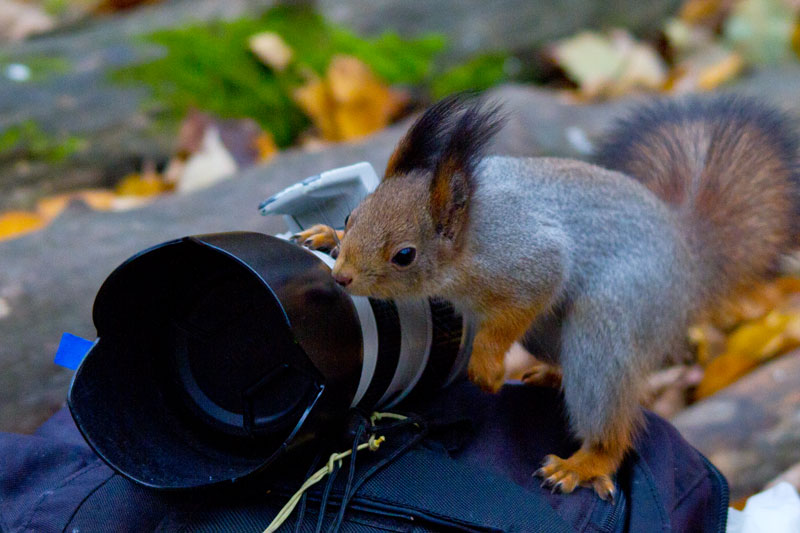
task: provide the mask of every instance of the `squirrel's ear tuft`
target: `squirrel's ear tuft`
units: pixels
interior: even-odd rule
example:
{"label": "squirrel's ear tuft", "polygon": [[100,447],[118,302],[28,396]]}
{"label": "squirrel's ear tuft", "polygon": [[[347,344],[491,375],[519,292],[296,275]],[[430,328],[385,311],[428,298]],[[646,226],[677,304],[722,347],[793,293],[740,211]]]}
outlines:
{"label": "squirrel's ear tuft", "polygon": [[501,115],[499,105],[485,105],[481,100],[475,100],[462,106],[458,118],[452,125],[448,140],[437,160],[430,188],[430,210],[438,232],[448,238],[456,240],[467,222],[469,205],[475,185],[475,172],[477,166],[484,156],[486,148],[493,137],[502,127],[505,118]]}
{"label": "squirrel's ear tuft", "polygon": [[463,105],[464,96],[460,94],[455,94],[440,101],[426,110],[413,124],[398,144],[389,160],[385,174],[385,179],[397,175],[406,174],[416,170],[433,170],[447,142],[447,138],[454,116]]}

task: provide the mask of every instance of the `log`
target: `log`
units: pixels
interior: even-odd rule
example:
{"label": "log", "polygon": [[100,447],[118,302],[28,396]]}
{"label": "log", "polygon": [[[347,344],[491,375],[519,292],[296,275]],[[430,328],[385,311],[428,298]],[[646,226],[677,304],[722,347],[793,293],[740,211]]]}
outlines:
{"label": "log", "polygon": [[764,489],[765,484],[800,460],[800,351],[795,351],[761,367],[710,397],[691,406],[671,420],[686,439],[714,463],[729,480],[732,502]]}
{"label": "log", "polygon": [[[293,149],[280,153],[272,163],[245,171],[240,176],[194,194],[166,196],[139,210],[119,213],[94,212],[76,205],[43,230],[0,244],[0,431],[31,432],[63,403],[71,373],[51,364],[58,341],[64,330],[90,338],[95,334],[91,319],[91,304],[101,283],[120,262],[140,250],[169,239],[192,234],[233,230],[253,230],[271,234],[286,230],[280,219],[259,217],[256,207],[258,202],[294,182],[328,169],[367,160],[381,172],[395,143],[408,125],[407,121],[356,143],[334,145],[316,154]],[[632,103],[626,100],[600,104],[571,104],[552,91],[512,85],[492,90],[487,97],[503,102],[511,120],[498,136],[492,152],[519,156],[556,155],[585,158],[585,141],[594,139]],[[800,106],[800,101],[786,94],[800,94],[800,70],[782,69],[778,71],[767,71],[747,81],[751,85],[742,90]]]}

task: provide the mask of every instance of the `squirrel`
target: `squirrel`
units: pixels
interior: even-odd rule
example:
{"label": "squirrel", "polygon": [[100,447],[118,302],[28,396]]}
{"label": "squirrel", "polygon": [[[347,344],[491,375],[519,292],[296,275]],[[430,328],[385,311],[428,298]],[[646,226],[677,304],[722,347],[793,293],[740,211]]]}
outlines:
{"label": "squirrel", "polygon": [[294,237],[311,248],[334,249],[334,280],[352,294],[383,298],[444,297],[477,321],[477,330],[468,369],[469,377],[485,390],[496,391],[504,384],[504,355],[516,340],[544,333],[538,362],[525,377],[529,383],[561,383],[571,429],[583,444],[567,459],[548,454],[537,474],[554,489],[570,494],[578,485],[593,488],[602,499],[614,499],[613,475],[630,449],[644,417],[638,402],[648,375],[684,343],[690,322],[709,315],[749,284],[773,274],[780,256],[796,244],[800,196],[800,162],[797,142],[785,116],[754,100],[741,97],[690,97],[647,104],[616,124],[598,149],[595,163],[555,158],[517,158],[485,155],[488,145],[505,121],[498,105],[456,95],[433,105],[416,120],[391,155],[381,184],[348,215],[343,232],[320,224]]}

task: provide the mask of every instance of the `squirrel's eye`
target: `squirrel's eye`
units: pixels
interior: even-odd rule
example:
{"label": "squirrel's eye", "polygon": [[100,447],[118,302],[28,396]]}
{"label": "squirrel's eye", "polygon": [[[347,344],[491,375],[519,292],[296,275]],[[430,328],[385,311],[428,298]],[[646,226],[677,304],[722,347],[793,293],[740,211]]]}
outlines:
{"label": "squirrel's eye", "polygon": [[410,265],[414,260],[416,255],[416,249],[412,247],[405,247],[398,251],[392,258],[392,263],[401,267],[406,267]]}
{"label": "squirrel's eye", "polygon": [[344,226],[346,229],[349,220],[350,218],[350,214],[347,214],[344,221]]}

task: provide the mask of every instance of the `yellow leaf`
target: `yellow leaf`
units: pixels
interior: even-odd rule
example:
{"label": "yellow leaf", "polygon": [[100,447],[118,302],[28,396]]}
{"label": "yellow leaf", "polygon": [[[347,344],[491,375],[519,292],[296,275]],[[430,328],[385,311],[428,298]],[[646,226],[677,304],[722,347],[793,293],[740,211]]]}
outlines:
{"label": "yellow leaf", "polygon": [[43,217],[35,213],[20,211],[11,211],[0,215],[0,241],[12,239],[31,232],[39,230],[46,226],[48,221]]}
{"label": "yellow leaf", "polygon": [[278,148],[272,135],[267,132],[263,132],[254,141],[256,149],[258,153],[258,158],[259,162],[266,162],[273,158],[278,153]]}
{"label": "yellow leaf", "polygon": [[314,124],[320,131],[325,139],[334,140],[339,140],[339,134],[333,117],[334,103],[325,82],[318,78],[313,78],[304,85],[298,88],[293,91],[293,96],[295,100],[304,112],[310,117]]}
{"label": "yellow leaf", "polygon": [[354,57],[339,55],[332,59],[324,79],[313,77],[303,86],[294,91],[294,98],[318,128],[325,140],[346,140],[358,138],[385,127],[406,101],[401,93],[393,91],[374,75],[367,65]]}
{"label": "yellow leaf", "polygon": [[147,197],[161,194],[170,190],[171,186],[153,174],[149,173],[143,174],[133,173],[124,177],[117,185],[115,189],[115,193],[120,196],[140,196]]}
{"label": "yellow leaf", "polygon": [[671,74],[671,80],[666,88],[672,91],[680,93],[714,89],[740,75],[744,69],[745,63],[741,55],[719,44],[709,44],[687,55],[677,63]]}
{"label": "yellow leaf", "polygon": [[789,313],[773,311],[760,319],[746,323],[735,330],[729,339],[725,353],[714,359],[707,365],[704,377],[696,390],[696,398],[701,399],[728,385],[762,362],[778,354],[800,346],[798,335],[800,331],[800,311]]}
{"label": "yellow leaf", "polygon": [[726,347],[727,339],[721,331],[709,323],[704,323],[689,328],[689,340],[696,347],[697,361],[700,365],[705,366],[724,352]]}
{"label": "yellow leaf", "polygon": [[730,53],[715,64],[709,66],[699,73],[697,83],[697,87],[702,90],[711,90],[716,88],[724,83],[737,77],[742,71],[745,64],[743,58],[738,54],[734,53]]}
{"label": "yellow leaf", "polygon": [[799,15],[794,24],[794,27],[792,31],[791,41],[791,45],[792,49],[796,55],[800,58],[800,17]]}
{"label": "yellow leaf", "polygon": [[680,10],[679,16],[682,21],[691,24],[696,24],[719,17],[722,13],[731,3],[724,0],[687,0],[682,6]]}
{"label": "yellow leaf", "polygon": [[62,194],[43,198],[37,202],[37,212],[40,216],[49,221],[54,219],[65,210],[72,198],[72,194]]}
{"label": "yellow leaf", "polygon": [[112,192],[113,191],[98,189],[88,189],[75,193],[75,197],[81,200],[94,210],[105,211],[115,209],[115,203],[117,200],[117,195]]}

